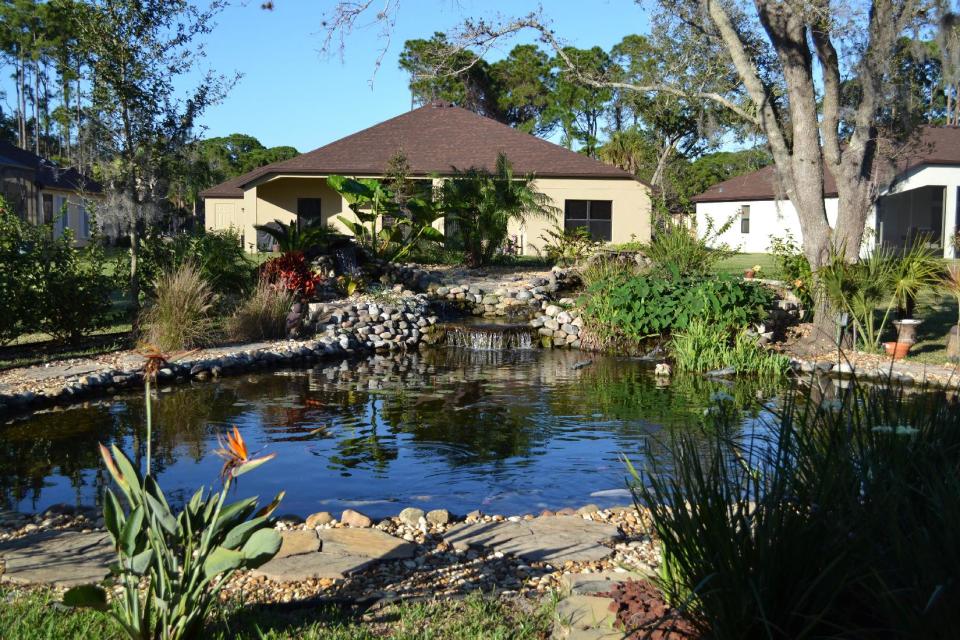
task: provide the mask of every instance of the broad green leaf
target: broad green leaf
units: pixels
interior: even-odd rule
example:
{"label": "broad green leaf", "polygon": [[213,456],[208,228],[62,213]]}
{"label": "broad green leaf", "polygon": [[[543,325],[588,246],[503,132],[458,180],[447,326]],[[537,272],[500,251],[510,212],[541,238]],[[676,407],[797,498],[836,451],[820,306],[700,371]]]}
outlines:
{"label": "broad green leaf", "polygon": [[267,517],[258,517],[239,524],[228,531],[221,545],[228,549],[239,549],[256,529],[265,525]]}
{"label": "broad green leaf", "polygon": [[130,569],[134,575],[141,576],[145,574],[153,557],[153,550],[149,548],[132,557]]}
{"label": "broad green leaf", "polygon": [[115,543],[118,544],[120,539],[121,533],[125,518],[121,507],[113,491],[108,488],[105,492],[103,509],[104,521],[104,525],[113,538]]}
{"label": "broad green leaf", "polygon": [[260,566],[274,557],[279,550],[282,542],[282,539],[278,532],[272,528],[264,528],[258,530],[251,535],[242,548],[242,552],[248,567],[253,568]]}
{"label": "broad green leaf", "polygon": [[141,531],[144,518],[144,506],[138,505],[130,514],[124,527],[121,535],[120,546],[121,551],[127,556],[131,556],[135,553],[137,545],[137,539]]}
{"label": "broad green leaf", "polygon": [[269,454],[269,455],[257,458],[241,465],[233,470],[233,476],[238,477],[255,469],[274,458],[276,454]]}
{"label": "broad green leaf", "polygon": [[228,549],[218,546],[212,550],[203,564],[204,578],[211,579],[227,571],[235,570],[243,565],[244,560],[244,556],[242,552]]}

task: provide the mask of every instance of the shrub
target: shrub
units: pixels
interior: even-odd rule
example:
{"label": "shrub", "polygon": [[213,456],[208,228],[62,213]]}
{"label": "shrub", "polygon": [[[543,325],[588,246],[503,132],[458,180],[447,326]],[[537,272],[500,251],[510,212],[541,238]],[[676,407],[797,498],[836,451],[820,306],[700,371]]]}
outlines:
{"label": "shrub", "polygon": [[593,255],[578,271],[584,287],[589,288],[596,284],[606,281],[624,281],[632,277],[641,275],[645,270],[632,257],[621,254],[609,254],[602,251]]}
{"label": "shrub", "polygon": [[42,309],[39,276],[39,262],[37,248],[41,243],[43,229],[20,220],[0,196],[0,343],[6,343],[25,333],[36,331],[39,327],[39,313]]}
{"label": "shrub", "polygon": [[161,276],[155,284],[155,298],[140,318],[145,341],[165,351],[193,348],[208,343],[210,339],[211,325],[210,311],[213,303],[213,293],[197,267],[188,262],[179,266],[176,270]]}
{"label": "shrub", "polygon": [[731,218],[718,228],[714,228],[712,220],[708,219],[708,227],[700,235],[680,224],[666,221],[662,229],[655,232],[649,244],[642,246],[641,250],[651,262],[655,270],[666,273],[674,273],[684,276],[705,276],[714,273],[719,262],[736,254],[735,250],[725,243],[719,242],[717,238],[729,229],[735,219]]}
{"label": "shrub", "polygon": [[286,253],[276,258],[272,258],[261,266],[261,280],[284,288],[299,298],[306,299],[312,298],[324,281],[323,277],[313,271],[302,252],[296,251]]}
{"label": "shrub", "polygon": [[677,369],[684,371],[700,372],[731,367],[739,374],[748,374],[773,377],[785,375],[791,368],[789,357],[771,352],[759,344],[757,336],[749,334],[746,329],[742,329],[731,338],[729,331],[720,330],[715,326],[698,319],[689,323],[687,328],[672,335],[668,347]]}
{"label": "shrub", "polygon": [[742,327],[762,319],[773,298],[773,293],[759,284],[728,276],[719,275],[706,278],[685,277],[679,276],[672,278],[651,274],[624,278],[613,277],[596,282],[587,290],[584,308],[584,318],[590,331],[603,343],[636,343],[645,339],[686,329],[691,322],[698,319],[713,326],[715,331],[722,331],[730,327]]}
{"label": "shrub", "polygon": [[112,307],[111,296],[116,284],[115,279],[104,273],[106,260],[103,246],[96,235],[92,236],[88,244],[80,249],[73,247],[73,235],[68,228],[60,237],[46,241],[41,252],[41,267],[39,275],[40,301],[40,328],[54,337],[74,343],[107,324]]}
{"label": "shrub", "polygon": [[[181,234],[167,236],[154,232],[147,235],[142,239],[138,261],[138,267],[141,282],[146,283],[141,295],[147,300],[154,293],[152,287],[163,274],[173,272],[186,262],[192,262],[215,293],[227,296],[244,294],[253,283],[254,266],[245,253],[239,233],[233,229],[199,234]],[[122,254],[117,269],[118,273],[129,273],[129,254]]]}
{"label": "shrub", "polygon": [[648,506],[669,570],[661,584],[673,602],[683,606],[704,638],[951,638],[960,624],[960,500],[960,405],[939,393],[905,396],[901,390],[885,385],[865,387],[854,380],[836,399],[824,400],[818,391],[788,393],[775,418],[743,432],[741,413],[724,397],[707,414],[703,429],[671,431],[670,456],[662,460],[650,456],[643,476],[633,467],[635,500]]}
{"label": "shrub", "polygon": [[783,238],[771,237],[770,251],[774,258],[779,277],[792,287],[793,291],[807,309],[813,309],[813,298],[814,282],[812,272],[809,263],[800,246],[789,231]]}
{"label": "shrub", "polygon": [[570,266],[576,264],[592,255],[596,245],[592,240],[589,231],[583,227],[576,227],[572,229],[565,229],[555,224],[554,228],[546,230],[540,237],[544,244],[543,250],[538,249],[537,253],[545,258],[551,263],[562,266]]}
{"label": "shrub", "polygon": [[286,334],[286,320],[294,301],[294,295],[288,290],[269,283],[262,279],[246,300],[241,304],[228,321],[227,331],[231,339],[248,342],[258,340],[283,338]]}
{"label": "shrub", "polygon": [[37,226],[20,220],[0,197],[0,342],[7,342],[23,334],[42,331],[58,339],[74,342],[107,324],[111,307],[110,297],[115,285],[113,278],[104,274],[105,257],[99,238],[95,233],[85,248],[75,247],[69,229],[58,237],[54,237],[52,225]]}

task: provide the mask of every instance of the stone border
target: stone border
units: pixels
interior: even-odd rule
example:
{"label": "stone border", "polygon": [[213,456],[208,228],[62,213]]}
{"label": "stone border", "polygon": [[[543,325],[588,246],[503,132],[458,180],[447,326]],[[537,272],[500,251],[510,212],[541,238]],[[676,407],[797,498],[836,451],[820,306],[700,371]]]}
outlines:
{"label": "stone border", "polygon": [[[313,321],[322,335],[307,340],[290,340],[236,345],[202,350],[170,363],[158,372],[158,381],[163,384],[184,383],[193,379],[202,380],[258,369],[280,367],[328,359],[343,358],[372,353],[395,352],[417,347],[424,335],[430,332],[437,321],[437,316],[432,314],[426,295],[412,293],[396,302],[384,303],[346,303],[329,307],[318,305],[311,310]],[[120,390],[142,387],[144,358],[135,352],[121,353],[114,366],[101,365],[97,360],[89,360],[88,366],[76,366],[77,374],[41,376],[36,379],[35,389],[0,395],[0,416],[54,405],[71,404],[98,394],[112,394]],[[375,317],[379,320],[378,324],[370,325],[360,319]],[[42,374],[46,367],[33,367],[28,369]]]}

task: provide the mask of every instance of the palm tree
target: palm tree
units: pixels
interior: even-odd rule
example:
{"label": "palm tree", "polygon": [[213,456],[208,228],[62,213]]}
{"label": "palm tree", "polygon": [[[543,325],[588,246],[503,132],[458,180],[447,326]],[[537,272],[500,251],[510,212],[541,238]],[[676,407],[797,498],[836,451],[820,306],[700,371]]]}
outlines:
{"label": "palm tree", "polygon": [[255,225],[255,229],[263,232],[273,238],[280,252],[284,253],[296,251],[304,252],[316,247],[322,247],[328,244],[334,233],[328,226],[321,224],[298,223],[288,224],[278,220],[264,225]]}
{"label": "palm tree", "polygon": [[557,215],[558,209],[552,205],[549,198],[534,188],[534,175],[515,176],[511,165],[505,154],[500,153],[497,159],[494,173],[478,168],[455,170],[454,176],[444,182],[440,192],[442,207],[448,227],[464,251],[467,267],[478,267],[489,263],[497,251],[501,249],[508,235],[508,226],[511,221],[523,222],[529,217],[551,217]]}

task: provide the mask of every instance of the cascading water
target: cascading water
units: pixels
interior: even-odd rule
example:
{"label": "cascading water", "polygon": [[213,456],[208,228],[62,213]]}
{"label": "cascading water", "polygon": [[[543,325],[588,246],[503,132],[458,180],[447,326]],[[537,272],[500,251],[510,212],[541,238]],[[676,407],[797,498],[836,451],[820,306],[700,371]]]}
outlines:
{"label": "cascading water", "polygon": [[333,256],[336,272],[349,275],[357,275],[360,271],[356,250],[352,245],[334,249]]}
{"label": "cascading water", "polygon": [[445,344],[449,346],[480,351],[490,351],[532,349],[534,345],[534,337],[535,329],[525,324],[492,324],[449,324],[445,326]]}

